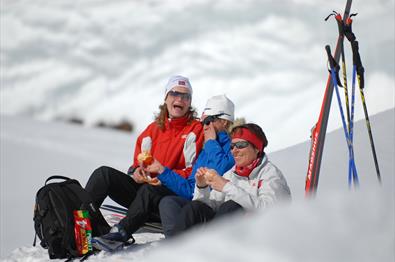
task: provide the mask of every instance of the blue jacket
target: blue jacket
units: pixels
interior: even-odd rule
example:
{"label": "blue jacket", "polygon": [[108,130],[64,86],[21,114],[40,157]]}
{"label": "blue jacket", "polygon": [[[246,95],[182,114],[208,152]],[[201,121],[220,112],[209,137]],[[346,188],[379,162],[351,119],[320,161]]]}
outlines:
{"label": "blue jacket", "polygon": [[206,167],[217,170],[218,174],[222,175],[232,167],[235,163],[230,149],[231,139],[226,132],[218,132],[216,140],[208,140],[204,145],[194,165],[190,176],[186,179],[170,169],[166,167],[164,172],[157,176],[161,183],[176,194],[187,199],[192,199],[195,185],[195,174],[198,168],[202,167]]}

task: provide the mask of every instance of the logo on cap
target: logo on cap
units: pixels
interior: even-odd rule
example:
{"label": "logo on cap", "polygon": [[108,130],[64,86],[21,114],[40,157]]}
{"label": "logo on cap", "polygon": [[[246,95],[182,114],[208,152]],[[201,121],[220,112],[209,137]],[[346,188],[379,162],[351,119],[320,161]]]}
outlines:
{"label": "logo on cap", "polygon": [[186,85],[185,81],[180,81],[182,80],[178,81],[178,85],[186,86]]}

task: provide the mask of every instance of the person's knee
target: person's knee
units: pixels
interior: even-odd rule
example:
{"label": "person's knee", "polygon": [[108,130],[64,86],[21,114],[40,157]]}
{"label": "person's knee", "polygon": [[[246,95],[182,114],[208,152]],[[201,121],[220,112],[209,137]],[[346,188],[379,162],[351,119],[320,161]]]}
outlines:
{"label": "person's knee", "polygon": [[171,203],[172,201],[167,198],[169,197],[164,197],[159,203],[158,207],[160,214],[165,213],[168,208],[167,207],[172,204]]}
{"label": "person's knee", "polygon": [[159,208],[160,212],[165,212],[173,207],[177,204],[175,199],[171,196],[167,196],[163,198],[162,198],[160,202],[159,203]]}
{"label": "person's knee", "polygon": [[107,166],[101,166],[97,168],[96,168],[93,173],[94,174],[104,174],[109,172],[107,171],[111,168]]}
{"label": "person's knee", "polygon": [[243,209],[241,205],[236,202],[232,200],[229,200],[220,205],[220,206],[218,209],[216,216],[220,216],[226,214],[233,213],[238,211],[242,211]]}
{"label": "person's knee", "polygon": [[163,198],[162,198],[158,206],[160,215],[162,220],[168,221],[170,220],[171,221],[175,220],[177,216],[179,216],[184,205],[185,205],[183,200],[176,196],[167,196]]}
{"label": "person's knee", "polygon": [[107,166],[101,166],[97,168],[93,171],[93,172],[91,176],[91,179],[99,179],[103,178],[107,173],[108,175],[108,170],[111,169]]}
{"label": "person's knee", "polygon": [[110,168],[106,166],[101,166],[93,171],[93,172],[89,178],[85,188],[89,191],[96,191],[98,186],[108,185],[109,183],[109,175],[108,177],[109,172],[108,172]]}
{"label": "person's knee", "polygon": [[193,201],[183,207],[183,213],[186,214],[195,214],[199,213],[200,210],[205,207],[205,204],[199,201]]}

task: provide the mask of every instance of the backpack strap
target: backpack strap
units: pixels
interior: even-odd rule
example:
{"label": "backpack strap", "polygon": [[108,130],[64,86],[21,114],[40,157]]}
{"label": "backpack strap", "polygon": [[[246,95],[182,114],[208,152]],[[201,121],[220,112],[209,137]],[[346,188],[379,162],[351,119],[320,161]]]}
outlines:
{"label": "backpack strap", "polygon": [[66,181],[71,179],[70,178],[63,176],[57,175],[53,175],[55,176],[52,176],[46,179],[45,184],[46,186],[47,182],[49,182],[50,180],[57,179],[61,179]]}
{"label": "backpack strap", "polygon": [[34,248],[36,246],[37,234],[36,232],[35,234],[33,244]]}

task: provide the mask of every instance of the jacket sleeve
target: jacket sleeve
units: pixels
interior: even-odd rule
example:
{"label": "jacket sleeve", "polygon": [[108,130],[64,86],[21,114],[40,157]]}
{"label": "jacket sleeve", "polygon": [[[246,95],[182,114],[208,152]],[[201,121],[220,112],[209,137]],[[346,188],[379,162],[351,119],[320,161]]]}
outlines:
{"label": "jacket sleeve", "polygon": [[217,210],[220,205],[225,202],[225,194],[222,193],[215,190],[211,190],[210,187],[202,188],[197,188],[195,185],[195,188],[193,200],[198,200],[206,204],[215,210]]}
{"label": "jacket sleeve", "polygon": [[184,178],[174,171],[173,171],[166,167],[164,172],[157,176],[157,178],[161,181],[162,185],[166,186],[166,187],[174,192],[174,193],[187,199],[192,199],[193,192],[195,184],[195,179],[194,174],[191,174],[188,178]]}
{"label": "jacket sleeve", "polygon": [[185,141],[184,146],[183,152],[185,161],[185,168],[180,170],[172,170],[174,171],[180,175],[185,178],[187,178],[191,175],[192,171],[192,166],[195,162],[203,146],[204,139],[204,135],[202,131],[202,127],[200,123],[198,123],[191,133],[189,133]]}
{"label": "jacket sleeve", "polygon": [[134,171],[138,166],[138,162],[137,157],[141,152],[141,148],[143,139],[149,137],[150,139],[148,131],[149,129],[149,125],[138,137],[136,141],[134,153],[133,162],[131,166],[130,166],[128,170],[128,174],[132,174]]}
{"label": "jacket sleeve", "polygon": [[[262,182],[262,186],[258,190],[256,196],[248,192],[243,188],[234,184],[230,180],[224,187],[222,192],[229,198],[236,202],[246,209],[265,208],[275,203],[280,200],[285,199],[290,199],[290,192],[288,187],[283,176],[279,170],[275,167],[271,165],[268,170],[262,171],[266,173]],[[264,174],[260,174],[261,177]]]}
{"label": "jacket sleeve", "polygon": [[195,174],[197,169],[203,166],[208,166],[209,168],[213,168],[217,170],[217,172],[224,172],[228,169],[230,169],[234,162],[233,157],[226,154],[226,149],[222,148],[219,143],[215,140],[208,140],[204,146],[204,150],[200,151],[199,155],[193,167],[191,174],[186,179],[176,173],[168,169],[157,177],[163,182],[161,183],[178,195],[182,196],[188,199],[191,199],[193,195],[195,184]]}

